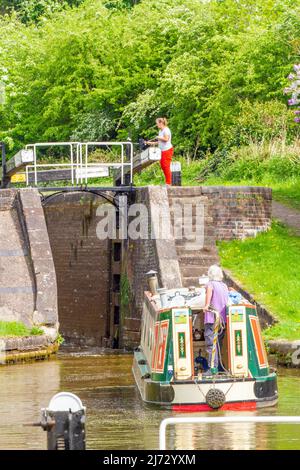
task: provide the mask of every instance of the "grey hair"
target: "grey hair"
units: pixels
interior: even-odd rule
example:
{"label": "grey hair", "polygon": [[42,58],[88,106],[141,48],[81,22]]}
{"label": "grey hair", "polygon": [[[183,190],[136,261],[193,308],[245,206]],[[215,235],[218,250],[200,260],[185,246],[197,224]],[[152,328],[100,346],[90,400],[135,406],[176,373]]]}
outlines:
{"label": "grey hair", "polygon": [[223,272],[221,268],[220,267],[216,265],[211,265],[208,271],[208,276],[211,282],[212,281],[222,281],[224,276],[223,277]]}

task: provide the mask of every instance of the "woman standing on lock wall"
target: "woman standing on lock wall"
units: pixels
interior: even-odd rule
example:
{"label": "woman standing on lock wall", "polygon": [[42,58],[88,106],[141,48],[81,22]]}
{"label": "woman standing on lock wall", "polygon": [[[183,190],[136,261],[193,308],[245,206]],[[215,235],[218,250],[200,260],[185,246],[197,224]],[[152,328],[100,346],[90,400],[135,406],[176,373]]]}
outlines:
{"label": "woman standing on lock wall", "polygon": [[171,172],[171,165],[174,149],[171,141],[172,137],[171,131],[168,126],[168,123],[166,118],[161,117],[156,119],[156,124],[159,130],[159,135],[156,137],[155,142],[151,141],[148,141],[147,144],[154,145],[158,145],[162,152],[161,160],[160,164],[165,176],[165,181],[167,185],[171,185],[171,179],[172,181]]}

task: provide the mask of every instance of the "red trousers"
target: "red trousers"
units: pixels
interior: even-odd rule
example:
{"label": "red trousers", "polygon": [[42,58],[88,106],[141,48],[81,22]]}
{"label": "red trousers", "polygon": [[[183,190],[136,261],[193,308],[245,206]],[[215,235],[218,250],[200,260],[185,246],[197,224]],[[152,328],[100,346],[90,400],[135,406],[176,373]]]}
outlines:
{"label": "red trousers", "polygon": [[160,160],[161,167],[163,171],[165,176],[165,180],[166,184],[171,184],[172,177],[171,176],[171,163],[174,151],[173,146],[171,149],[164,151],[162,151],[161,162]]}

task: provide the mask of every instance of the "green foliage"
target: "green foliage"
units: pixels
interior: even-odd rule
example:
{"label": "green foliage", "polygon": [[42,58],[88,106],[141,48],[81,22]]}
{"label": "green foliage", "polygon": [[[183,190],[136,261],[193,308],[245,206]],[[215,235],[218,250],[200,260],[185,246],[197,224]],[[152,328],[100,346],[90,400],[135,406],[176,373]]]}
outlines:
{"label": "green foliage", "polygon": [[37,23],[43,18],[49,17],[54,13],[63,10],[69,6],[77,6],[84,0],[14,0],[10,1],[4,0],[2,3],[1,9],[2,13],[15,11],[17,14],[17,16],[22,23]]}
{"label": "green foliage", "polygon": [[274,223],[271,231],[259,235],[255,238],[242,241],[223,242],[219,244],[219,249],[222,265],[231,271],[254,296],[260,302],[270,310],[280,322],[266,331],[265,335],[267,339],[278,338],[290,340],[300,339],[300,303],[299,296],[300,282],[298,272],[298,268],[300,260],[300,238],[294,235],[289,230],[278,223]]}
{"label": "green foliage", "polygon": [[97,141],[106,140],[110,137],[114,130],[113,121],[110,116],[101,111],[99,112],[95,111],[90,113],[83,113],[77,117],[77,126],[70,137],[71,140],[76,141]]}
{"label": "green foliage", "polygon": [[231,153],[227,157],[226,164],[225,166],[223,161],[219,162],[218,173],[220,177],[226,181],[240,181],[244,180],[248,181],[252,181],[258,184],[276,182],[290,179],[294,177],[296,178],[300,177],[300,156],[296,155],[282,154],[282,153],[271,156],[263,152],[264,148],[260,148],[261,153],[252,154],[248,147],[244,147]]}
{"label": "green foliage", "polygon": [[0,321],[0,337],[13,337],[17,336],[22,337],[27,336],[42,335],[43,331],[36,327],[29,328],[22,323],[20,322],[16,322]]}
{"label": "green foliage", "polygon": [[247,99],[243,101],[241,112],[230,126],[226,126],[222,132],[222,138],[228,147],[237,146],[246,146],[252,143],[260,143],[265,141],[269,142],[275,139],[279,139],[283,142],[292,142],[298,134],[298,126],[293,123],[293,112],[287,109],[286,104],[278,100],[274,100],[265,102],[251,102]]}
{"label": "green foliage", "polygon": [[276,140],[257,144],[252,144],[239,148],[235,148],[228,152],[224,152],[223,157],[218,160],[216,165],[212,171],[209,164],[210,160],[216,161],[216,153],[203,161],[203,165],[199,172],[200,177],[198,181],[205,181],[205,184],[246,185],[258,185],[271,187],[273,190],[273,197],[279,201],[300,210],[300,150],[299,141],[295,141],[292,145],[285,145],[284,141]]}
{"label": "green foliage", "polygon": [[132,299],[132,294],[131,290],[130,283],[127,276],[123,273],[121,276],[121,283],[120,287],[121,297],[121,303],[122,311],[123,313],[130,308],[130,306]]}
{"label": "green foliage", "polygon": [[153,136],[155,116],[162,114],[170,118],[177,155],[186,155],[190,158],[201,157],[209,150],[227,150],[232,147],[278,138],[291,142],[299,132],[286,108],[286,98],[282,92],[292,65],[298,59],[300,39],[300,6],[292,0],[234,0],[202,2],[198,0],[155,0],[138,2],[133,0],[86,0],[77,7],[78,2],[68,2],[72,7],[60,12],[54,4],[59,2],[59,8],[66,7],[66,2],[29,0],[22,3],[22,8],[29,8],[24,25],[15,15],[0,19],[0,80],[6,85],[6,103],[0,104],[1,138],[9,139],[9,150],[13,152],[30,141],[53,140],[67,140],[72,137],[106,139],[125,138],[129,135],[135,140],[139,136]]}
{"label": "green foliage", "polygon": [[43,335],[44,334],[43,330],[35,326],[33,327],[32,327],[30,331],[30,335],[35,336]]}
{"label": "green foliage", "polygon": [[64,343],[65,340],[64,337],[60,334],[59,333],[56,339],[56,342],[59,346]]}
{"label": "green foliage", "polygon": [[127,8],[127,9],[132,7],[140,2],[140,0],[105,0],[104,2],[104,6],[109,9],[116,10],[122,10]]}

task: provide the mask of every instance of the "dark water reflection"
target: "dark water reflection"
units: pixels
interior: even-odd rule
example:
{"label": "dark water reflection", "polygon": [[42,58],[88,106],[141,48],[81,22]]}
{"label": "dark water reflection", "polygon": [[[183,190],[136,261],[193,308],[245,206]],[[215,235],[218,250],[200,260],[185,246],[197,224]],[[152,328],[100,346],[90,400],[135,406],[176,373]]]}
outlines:
{"label": "dark water reflection", "polygon": [[[59,391],[71,391],[78,394],[87,408],[87,448],[92,449],[157,449],[159,423],[163,418],[171,416],[171,412],[154,409],[146,406],[142,403],[135,388],[131,372],[132,355],[93,355],[61,354],[56,358],[44,362],[0,368],[0,449],[46,449],[46,434],[39,428],[24,427],[23,423],[38,421],[40,417],[40,408],[47,406],[51,396]],[[186,449],[300,449],[300,436],[295,425],[244,424],[217,426],[208,425],[200,429],[194,425],[186,425],[170,429],[168,441],[169,448]],[[299,414],[300,381],[300,371],[281,369],[279,373],[279,388],[280,400],[277,407],[262,410],[253,414],[295,415]],[[237,413],[223,412],[218,415],[228,415]],[[244,412],[248,415],[254,413]]]}

